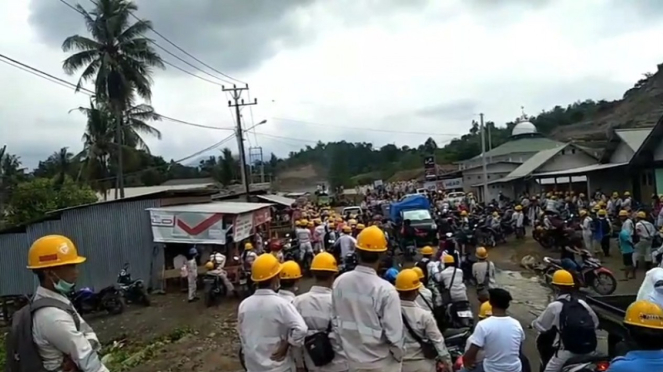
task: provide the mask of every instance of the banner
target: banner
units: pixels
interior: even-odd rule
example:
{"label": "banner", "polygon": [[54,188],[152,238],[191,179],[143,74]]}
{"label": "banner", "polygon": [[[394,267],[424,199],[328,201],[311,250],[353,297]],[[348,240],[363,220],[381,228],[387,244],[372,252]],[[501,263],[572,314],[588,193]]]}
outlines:
{"label": "banner", "polygon": [[233,240],[236,242],[240,242],[244,239],[250,237],[254,224],[254,213],[245,213],[240,215],[235,218]]}
{"label": "banner", "polygon": [[442,189],[447,190],[462,189],[463,187],[463,179],[464,178],[460,177],[458,178],[439,180],[438,183],[438,187]]}
{"label": "banner", "polygon": [[435,180],[437,177],[437,167],[435,161],[435,157],[433,156],[426,156],[424,159],[424,179],[427,180]]}
{"label": "banner", "polygon": [[223,226],[223,214],[217,213],[174,212],[159,210],[150,210],[151,226],[154,242],[167,243],[211,244],[215,244],[222,245],[226,243],[226,236],[227,230]]}

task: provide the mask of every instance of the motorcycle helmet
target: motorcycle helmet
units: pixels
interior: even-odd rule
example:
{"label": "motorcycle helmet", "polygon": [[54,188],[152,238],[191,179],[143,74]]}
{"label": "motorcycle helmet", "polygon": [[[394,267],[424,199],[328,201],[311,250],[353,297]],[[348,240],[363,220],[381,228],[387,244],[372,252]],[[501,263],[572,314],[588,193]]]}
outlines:
{"label": "motorcycle helmet", "polygon": [[212,261],[208,261],[205,265],[205,268],[208,270],[213,270],[214,268],[214,263]]}
{"label": "motorcycle helmet", "polygon": [[190,256],[194,256],[194,257],[198,255],[198,252],[196,248],[195,247],[191,247],[193,248],[190,248],[188,253],[189,253]]}

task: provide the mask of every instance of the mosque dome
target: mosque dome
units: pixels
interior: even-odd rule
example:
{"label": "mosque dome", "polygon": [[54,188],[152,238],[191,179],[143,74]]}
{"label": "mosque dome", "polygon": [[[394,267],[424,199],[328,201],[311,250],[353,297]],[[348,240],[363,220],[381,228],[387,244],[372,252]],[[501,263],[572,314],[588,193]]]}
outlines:
{"label": "mosque dome", "polygon": [[523,121],[518,123],[513,127],[512,131],[511,136],[528,135],[537,133],[537,129],[536,129],[535,125],[528,121]]}

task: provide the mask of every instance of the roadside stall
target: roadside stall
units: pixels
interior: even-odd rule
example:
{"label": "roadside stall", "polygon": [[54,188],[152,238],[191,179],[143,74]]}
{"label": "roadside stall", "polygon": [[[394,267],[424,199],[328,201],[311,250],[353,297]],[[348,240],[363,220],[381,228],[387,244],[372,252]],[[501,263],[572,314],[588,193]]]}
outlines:
{"label": "roadside stall", "polygon": [[245,242],[251,241],[257,229],[263,228],[268,230],[271,219],[271,203],[220,202],[182,205],[146,209],[150,212],[153,241],[162,245],[165,259],[162,275],[163,280],[180,278],[181,269],[185,262],[189,249],[195,247],[199,253],[198,259],[199,273],[205,272],[204,264],[209,258],[212,252],[218,252],[226,256],[225,269],[231,282],[236,282],[240,265],[239,256]]}
{"label": "roadside stall", "polygon": [[292,206],[297,203],[296,199],[286,197],[279,195],[257,195],[257,198],[267,202],[274,203],[271,208],[272,209],[271,214],[272,217],[270,225],[270,232],[269,236],[272,238],[285,235],[285,234],[290,232],[294,228],[292,221],[293,210]]}

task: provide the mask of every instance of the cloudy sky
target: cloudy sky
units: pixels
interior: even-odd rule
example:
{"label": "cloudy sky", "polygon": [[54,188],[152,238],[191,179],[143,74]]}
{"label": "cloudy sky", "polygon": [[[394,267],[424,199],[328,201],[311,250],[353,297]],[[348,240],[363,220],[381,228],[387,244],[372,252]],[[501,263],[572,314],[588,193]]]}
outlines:
{"label": "cloudy sky", "polygon": [[[500,0],[187,0],[138,0],[138,16],[152,20],[156,30],[202,61],[224,73],[248,83],[259,104],[242,112],[247,126],[267,119],[248,136],[247,146],[259,146],[280,156],[317,141],[349,140],[373,142],[377,147],[389,143],[417,145],[431,135],[440,145],[467,131],[480,112],[499,125],[518,116],[523,105],[529,114],[582,99],[615,99],[663,60],[663,48],[655,47],[663,30],[663,2],[659,0]],[[88,104],[88,97],[0,62],[0,145],[7,144],[10,152],[20,155],[25,165],[30,167],[63,146],[79,152],[86,118],[70,109]],[[60,48],[65,37],[86,32],[80,16],[58,0],[0,1],[0,53],[75,83],[77,76],[67,76],[60,67],[67,55]],[[233,119],[220,86],[171,68],[154,73],[153,104],[159,113],[188,122],[217,127],[232,127]],[[162,141],[146,138],[154,154],[180,160],[229,136],[232,132],[161,121],[154,125],[164,133]],[[191,67],[162,51],[161,56],[168,62],[215,82],[225,83]],[[187,57],[155,34],[155,42],[210,74],[224,78]],[[90,0],[78,0],[85,7],[93,6]],[[235,152],[236,140],[226,142]]]}

